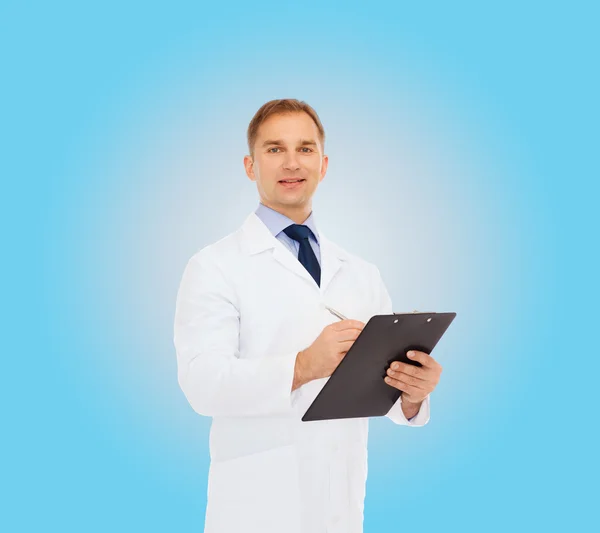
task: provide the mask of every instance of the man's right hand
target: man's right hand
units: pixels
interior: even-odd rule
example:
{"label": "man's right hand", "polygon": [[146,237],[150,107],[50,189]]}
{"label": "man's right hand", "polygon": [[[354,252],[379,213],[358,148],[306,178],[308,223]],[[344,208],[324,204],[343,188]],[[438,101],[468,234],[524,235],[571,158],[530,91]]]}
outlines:
{"label": "man's right hand", "polygon": [[315,341],[307,348],[299,353],[296,359],[293,390],[312,380],[330,376],[349,350],[365,326],[363,322],[356,320],[348,319],[333,323],[325,327]]}

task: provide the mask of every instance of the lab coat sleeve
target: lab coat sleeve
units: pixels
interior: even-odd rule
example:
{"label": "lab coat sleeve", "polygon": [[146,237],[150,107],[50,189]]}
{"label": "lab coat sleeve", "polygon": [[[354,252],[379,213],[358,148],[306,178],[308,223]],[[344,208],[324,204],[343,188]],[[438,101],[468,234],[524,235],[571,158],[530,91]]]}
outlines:
{"label": "lab coat sleeve", "polygon": [[[405,425],[418,427],[427,424],[430,418],[430,395],[427,395],[422,404],[419,411],[414,417],[409,420],[405,416],[401,406],[402,398],[402,394],[388,412],[386,416],[395,423],[401,425]],[[377,306],[378,310],[376,314],[392,314],[393,310],[392,301],[384,283],[378,268],[374,266],[375,271],[374,278],[376,281],[376,289],[375,287]]]}
{"label": "lab coat sleeve", "polygon": [[192,408],[198,413],[205,416],[258,416],[289,412],[297,395],[291,390],[297,353],[269,354],[257,359],[244,359],[239,357],[239,334],[240,314],[236,294],[212,256],[201,249],[189,260],[184,271],[177,296],[174,325],[174,341],[177,357],[179,384]]}

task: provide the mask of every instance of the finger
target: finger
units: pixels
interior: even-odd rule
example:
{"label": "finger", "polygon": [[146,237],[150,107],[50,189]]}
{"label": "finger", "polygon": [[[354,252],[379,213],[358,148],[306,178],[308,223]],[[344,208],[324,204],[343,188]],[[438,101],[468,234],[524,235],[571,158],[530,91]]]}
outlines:
{"label": "finger", "polygon": [[340,342],[337,347],[337,351],[344,351],[346,352],[350,350],[350,349],[353,345],[355,341],[353,340],[348,340],[346,341]]}
{"label": "finger", "polygon": [[401,391],[405,392],[410,395],[414,395],[417,396],[421,395],[424,391],[424,389],[408,384],[400,380],[392,378],[386,375],[385,381],[387,384]]}
{"label": "finger", "polygon": [[387,369],[387,375],[395,379],[400,380],[408,384],[420,387],[425,387],[429,380],[407,374],[403,372],[399,371],[395,371],[391,369]]}
{"label": "finger", "polygon": [[334,329],[337,331],[342,331],[346,329],[357,329],[362,330],[366,324],[357,320],[351,319],[347,319],[339,322],[334,323]]}
{"label": "finger", "polygon": [[[408,359],[420,362],[423,366],[430,367],[435,367],[438,363],[428,354],[424,352],[415,350],[410,350],[407,354]],[[411,355],[408,354],[415,354]]]}
{"label": "finger", "polygon": [[394,371],[398,371],[410,376],[413,376],[420,379],[428,379],[431,374],[431,368],[427,367],[420,367],[397,361],[396,361],[391,364],[389,368]]}
{"label": "finger", "polygon": [[357,329],[347,329],[338,333],[335,337],[338,342],[355,341],[359,335],[360,335],[361,331]]}
{"label": "finger", "polygon": [[428,390],[427,382],[421,381],[420,382],[416,381],[412,382],[412,383],[405,379],[396,375],[394,378],[390,378],[404,385],[404,386],[413,388],[414,391],[418,391],[422,392]]}

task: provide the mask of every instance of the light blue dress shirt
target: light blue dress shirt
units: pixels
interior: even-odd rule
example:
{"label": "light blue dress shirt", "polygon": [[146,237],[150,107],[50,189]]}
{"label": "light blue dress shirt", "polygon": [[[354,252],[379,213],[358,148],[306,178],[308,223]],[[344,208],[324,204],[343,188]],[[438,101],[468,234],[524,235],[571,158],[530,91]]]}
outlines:
{"label": "light blue dress shirt", "polygon": [[[261,203],[259,205],[255,212],[260,219],[277,239],[283,243],[296,257],[298,257],[299,247],[299,242],[289,237],[283,230],[295,222],[286,216],[268,207]],[[320,264],[321,264],[320,253],[319,235],[316,226],[313,211],[302,224],[308,226],[314,234],[309,237],[309,242]],[[409,421],[416,417],[410,417]]]}
{"label": "light blue dress shirt", "polygon": [[[287,235],[283,230],[289,226],[296,223],[286,216],[268,207],[260,203],[255,213],[267,227],[276,238],[281,242],[293,253],[295,257],[298,257],[300,243]],[[313,234],[309,238],[309,242],[320,265],[321,265],[319,236],[312,211],[308,218],[301,224],[309,227]]]}

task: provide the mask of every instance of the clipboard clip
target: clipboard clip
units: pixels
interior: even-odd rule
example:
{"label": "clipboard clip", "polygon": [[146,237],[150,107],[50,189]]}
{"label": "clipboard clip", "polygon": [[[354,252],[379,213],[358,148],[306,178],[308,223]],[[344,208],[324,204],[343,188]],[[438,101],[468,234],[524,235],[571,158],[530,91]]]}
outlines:
{"label": "clipboard clip", "polygon": [[393,312],[394,315],[409,314],[436,314],[436,312],[421,312],[417,310],[415,310],[411,312],[413,313],[401,313]]}

